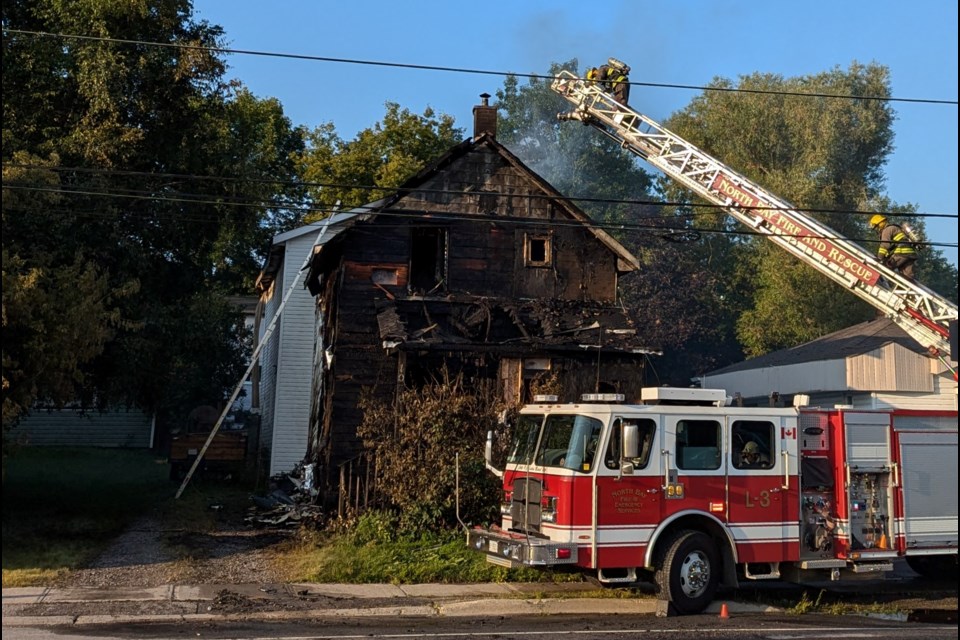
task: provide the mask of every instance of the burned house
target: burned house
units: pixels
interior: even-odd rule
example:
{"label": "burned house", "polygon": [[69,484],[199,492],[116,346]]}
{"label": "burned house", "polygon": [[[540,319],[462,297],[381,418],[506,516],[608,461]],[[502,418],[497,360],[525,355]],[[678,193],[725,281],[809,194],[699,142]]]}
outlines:
{"label": "burned house", "polygon": [[635,400],[643,383],[643,364],[649,350],[618,298],[618,278],[639,268],[635,257],[495,139],[496,109],[485,102],[474,108],[475,135],[454,147],[383,200],[328,218],[315,247],[305,282],[318,302],[309,457],[331,471],[360,452],[356,431],[362,417],[357,404],[365,387],[388,399],[400,388],[428,383],[443,369],[477,380],[495,381],[505,400],[527,401],[532,380],[553,375],[564,391],[560,400],[572,400],[587,392],[619,392]]}

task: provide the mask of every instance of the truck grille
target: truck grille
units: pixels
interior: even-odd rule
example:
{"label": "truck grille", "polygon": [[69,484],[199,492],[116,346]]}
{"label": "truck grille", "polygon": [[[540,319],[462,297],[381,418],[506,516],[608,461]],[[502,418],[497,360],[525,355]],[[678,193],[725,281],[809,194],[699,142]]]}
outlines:
{"label": "truck grille", "polygon": [[513,530],[529,533],[541,533],[541,515],[542,481],[537,478],[525,477],[515,479],[513,485],[513,497],[510,511],[513,523]]}

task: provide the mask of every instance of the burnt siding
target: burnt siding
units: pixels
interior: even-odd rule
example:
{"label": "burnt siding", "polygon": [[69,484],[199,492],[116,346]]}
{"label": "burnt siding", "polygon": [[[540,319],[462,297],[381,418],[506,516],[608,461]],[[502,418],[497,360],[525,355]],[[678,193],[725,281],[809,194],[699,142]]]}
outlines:
{"label": "burnt siding", "polygon": [[[325,398],[320,420],[320,451],[324,452],[327,479],[336,482],[339,472],[338,466],[359,454],[362,446],[356,432],[363,416],[358,406],[364,388],[372,388],[377,397],[389,401],[397,391],[399,355],[385,346],[379,332],[378,316],[385,304],[409,298],[412,228],[432,225],[446,230],[446,252],[442,259],[446,276],[445,287],[433,293],[433,300],[448,294],[483,297],[559,299],[607,302],[616,300],[616,255],[585,228],[555,227],[548,223],[554,219],[571,220],[558,203],[543,196],[539,186],[492,149],[481,145],[424,181],[421,190],[405,195],[390,205],[389,211],[363,221],[343,233],[341,262],[331,294],[335,301],[325,303],[332,319],[325,329],[326,344],[333,345],[334,361],[323,380]],[[527,233],[547,234],[551,239],[553,261],[545,267],[525,266],[524,245]],[[596,377],[596,362],[586,358],[573,367],[586,381]],[[396,283],[374,282],[379,271],[396,271]],[[485,324],[472,355],[484,353],[490,346],[482,344],[486,330]],[[450,357],[464,361],[472,356],[469,350]],[[418,366],[428,363],[415,353],[409,354]],[[462,215],[476,216],[476,222],[452,219]],[[497,367],[491,364],[491,377],[495,379]],[[412,216],[392,215],[408,211]],[[624,371],[619,379],[631,377]]]}

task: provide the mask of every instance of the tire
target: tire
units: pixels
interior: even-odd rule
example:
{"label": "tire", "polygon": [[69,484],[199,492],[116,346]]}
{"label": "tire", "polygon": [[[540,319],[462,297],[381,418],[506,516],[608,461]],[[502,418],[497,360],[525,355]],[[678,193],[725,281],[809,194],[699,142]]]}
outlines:
{"label": "tire", "polygon": [[699,531],[680,531],[671,539],[666,541],[658,551],[657,556],[655,576],[658,598],[670,602],[678,613],[683,615],[700,613],[712,602],[718,586],[720,570],[716,546],[709,536]]}
{"label": "tire", "polygon": [[955,554],[948,556],[906,556],[906,562],[911,569],[925,578],[932,580],[943,581],[956,581],[958,577],[958,556]]}

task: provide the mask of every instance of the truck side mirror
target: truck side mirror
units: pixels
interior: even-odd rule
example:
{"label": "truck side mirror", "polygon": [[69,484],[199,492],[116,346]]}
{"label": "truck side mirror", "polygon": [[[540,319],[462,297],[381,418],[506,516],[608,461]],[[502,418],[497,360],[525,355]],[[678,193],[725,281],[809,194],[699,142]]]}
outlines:
{"label": "truck side mirror", "polygon": [[635,469],[633,461],[639,456],[639,426],[634,423],[625,422],[621,424],[621,441],[623,445],[620,463],[620,475],[632,475]]}
{"label": "truck side mirror", "polygon": [[628,423],[624,422],[622,426],[622,438],[623,448],[621,460],[632,460],[639,457],[639,426],[634,423]]}
{"label": "truck side mirror", "polygon": [[485,446],[485,467],[497,477],[502,477],[503,472],[495,468],[492,462],[493,458],[492,448],[493,450],[493,430],[488,431]]}

